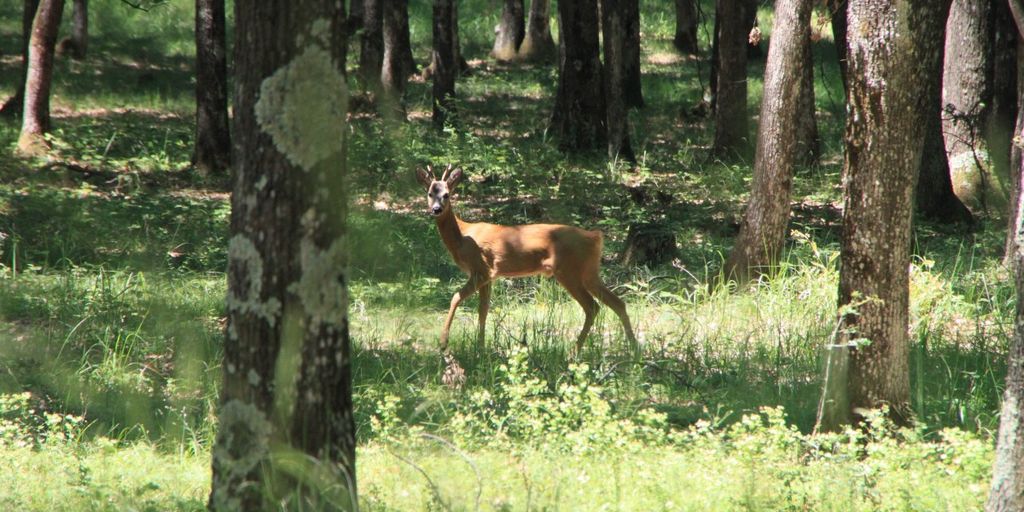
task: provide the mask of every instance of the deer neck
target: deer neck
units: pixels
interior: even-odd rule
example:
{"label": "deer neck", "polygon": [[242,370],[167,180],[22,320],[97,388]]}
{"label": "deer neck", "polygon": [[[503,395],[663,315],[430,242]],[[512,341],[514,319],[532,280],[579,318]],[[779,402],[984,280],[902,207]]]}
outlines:
{"label": "deer neck", "polygon": [[458,250],[462,242],[462,222],[454,213],[453,209],[450,206],[445,212],[436,218],[436,222],[438,230],[444,244],[453,257],[457,259]]}

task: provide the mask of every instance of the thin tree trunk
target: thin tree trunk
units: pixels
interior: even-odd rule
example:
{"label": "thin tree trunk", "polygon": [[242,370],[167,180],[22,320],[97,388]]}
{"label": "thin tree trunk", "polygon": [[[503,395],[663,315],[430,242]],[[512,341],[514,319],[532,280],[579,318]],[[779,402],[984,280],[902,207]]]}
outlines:
{"label": "thin tree trunk", "polygon": [[603,148],[607,141],[605,96],[602,81],[602,66],[599,55],[598,20],[597,0],[562,0],[558,2],[560,35],[559,78],[551,124],[551,129],[563,150],[574,151]]}
{"label": "thin tree trunk", "polygon": [[364,8],[364,0],[349,0],[350,6],[347,21],[347,30],[354,34],[356,30],[363,28],[365,6]]}
{"label": "thin tree trunk", "polygon": [[[1017,226],[1020,221],[1020,192],[1024,184],[1024,173],[1020,173],[1024,168],[1024,158],[1022,158],[1022,146],[1024,139],[1024,34],[1024,18],[1020,24],[1022,29],[1018,32],[1016,57],[1017,112],[1014,133],[1022,137],[1012,143],[1010,157],[1011,173],[1010,177],[1011,189],[1011,205],[1005,246],[1004,265],[1013,268],[1017,263],[1017,254],[1020,249],[1017,244]],[[1024,15],[1024,0],[1010,0],[1011,9],[1015,9],[1015,2],[1021,2],[1021,14]]]}
{"label": "thin tree trunk", "polygon": [[52,81],[55,46],[64,6],[64,0],[41,0],[34,19],[29,46],[29,55],[25,86],[22,127],[18,142],[18,150],[25,154],[41,154],[49,149],[44,137],[50,127],[50,92]]}
{"label": "thin tree trunk", "polygon": [[39,0],[24,0],[23,5],[22,30],[22,43],[21,52],[22,60],[20,70],[20,75],[15,94],[6,100],[0,109],[0,115],[9,116],[16,116],[21,114],[24,106],[24,86],[26,82],[29,58],[29,42],[31,37],[33,20],[39,4]]}
{"label": "thin tree trunk", "polygon": [[987,212],[990,208],[998,212],[1007,204],[1007,195],[989,168],[988,148],[984,138],[986,121],[988,122],[992,96],[993,43],[993,3],[988,0],[953,0],[947,24],[946,47],[943,82],[943,130],[954,190],[963,203],[975,213]]}
{"label": "thin tree trunk", "polygon": [[355,427],[353,418],[350,349],[347,316],[345,213],[345,122],[346,90],[336,30],[345,26],[344,12],[333,0],[235,0],[236,40],[235,50],[234,177],[228,258],[227,322],[217,436],[213,450],[210,510],[266,510],[282,508],[356,510]]}
{"label": "thin tree trunk", "polygon": [[697,35],[698,24],[696,4],[696,0],[675,0],[676,25],[675,36],[673,42],[674,47],[680,52],[686,55],[698,55],[699,49]]}
{"label": "thin tree trunk", "polygon": [[432,59],[433,75],[433,122],[438,129],[442,129],[453,113],[453,104],[451,100],[455,93],[455,78],[457,71],[457,58],[455,42],[455,0],[434,0],[433,9],[433,55]]}
{"label": "thin tree trunk", "polygon": [[[1008,355],[1008,372],[1002,404],[990,494],[985,506],[986,512],[1016,512],[1024,509],[1024,228],[1022,210],[1024,206],[1024,195],[1020,189],[1024,184],[1024,162],[1021,158],[1021,147],[1014,147],[1013,162],[1016,188],[1013,221],[1007,243],[1007,256],[1014,271],[1017,294],[1016,319]],[[1010,0],[1009,5],[1017,32],[1017,92],[1024,90],[1022,78],[1024,64],[1024,0]],[[1024,138],[1024,111],[1018,103],[1017,121],[1015,133]],[[1018,94],[1018,102],[1024,97]]]}
{"label": "thin tree trunk", "polygon": [[381,80],[384,91],[392,108],[404,116],[404,109],[402,102],[408,77],[413,71],[410,67],[411,51],[409,44],[408,19],[408,0],[393,0],[386,3],[383,15],[383,28],[384,50]]}
{"label": "thin tree trunk", "polygon": [[88,7],[87,0],[73,0],[72,21],[72,33],[71,37],[72,45],[71,57],[77,60],[84,59],[87,53],[88,39]]}
{"label": "thin tree trunk", "polygon": [[197,107],[196,120],[195,167],[201,174],[221,174],[229,170],[231,146],[228,113],[226,39],[225,0],[196,0],[195,9],[196,39],[196,97]]}
{"label": "thin tree trunk", "polygon": [[805,48],[810,46],[810,14],[813,6],[811,0],[779,0],[775,7],[775,19],[765,72],[764,98],[761,108],[761,119],[754,164],[754,173],[750,201],[746,210],[737,241],[726,262],[724,273],[728,278],[744,283],[752,277],[772,273],[776,267],[783,247],[791,209],[790,200],[794,167],[801,149],[798,139],[802,97],[801,89],[805,87],[805,68],[810,65],[806,58]]}
{"label": "thin tree trunk", "polygon": [[[804,44],[802,50],[804,64],[801,69],[801,86],[799,92],[796,121],[797,159],[798,164],[806,166],[814,165],[818,162],[820,154],[820,140],[816,116],[816,110],[814,84],[814,65],[812,44]],[[806,37],[810,37],[809,30]]]}
{"label": "thin tree trunk", "polygon": [[912,199],[924,141],[927,111],[919,106],[926,86],[921,78],[925,70],[919,56],[941,51],[941,42],[927,33],[928,23],[921,23],[922,17],[940,17],[941,2],[936,0],[911,7],[905,0],[851,0],[848,12],[850,26],[859,28],[849,34],[848,73],[848,96],[844,177],[844,202],[839,303],[840,320],[839,343],[851,346],[849,365],[849,405],[855,421],[863,418],[864,411],[888,406],[891,419],[905,425],[910,419],[909,353],[908,324],[910,241]]}
{"label": "thin tree trunk", "polygon": [[625,102],[628,107],[641,108],[645,105],[642,92],[641,71],[640,10],[638,0],[616,0],[622,12],[622,18],[624,26],[623,60]]}
{"label": "thin tree trunk", "polygon": [[525,36],[524,4],[522,0],[505,0],[499,22],[495,30],[496,38],[490,55],[498,61],[511,61],[515,59],[519,48]]}
{"label": "thin tree trunk", "polygon": [[848,5],[847,0],[827,0],[826,4],[831,14],[831,24],[833,35],[834,44],[837,56],[837,60],[845,92],[847,77],[847,13]]}
{"label": "thin tree trunk", "polygon": [[629,75],[628,20],[630,7],[626,5],[632,0],[601,0],[601,7],[604,55],[604,85],[606,105],[606,116],[609,159],[622,158],[635,163],[635,156],[630,145],[628,121],[628,96],[627,86]]}
{"label": "thin tree trunk", "polygon": [[749,122],[747,108],[747,78],[746,74],[747,56],[747,44],[749,27],[744,27],[746,12],[749,2],[745,0],[717,0],[716,12],[718,66],[715,97],[715,129],[713,151],[718,156],[733,156],[744,153],[749,147]]}
{"label": "thin tree trunk", "polygon": [[928,107],[925,131],[925,139],[915,197],[917,211],[926,219],[943,223],[972,222],[972,215],[953,191],[949,167],[942,134],[942,70],[944,54],[946,23],[950,6],[950,0],[942,0],[942,11],[933,22],[928,34],[942,43],[935,43],[940,51],[921,56],[925,89],[922,102]]}
{"label": "thin tree trunk", "polygon": [[994,2],[993,12],[992,96],[990,100],[991,106],[988,117],[984,122],[984,137],[989,153],[990,164],[989,168],[996,200],[993,204],[994,212],[1001,217],[1013,208],[1009,207],[1013,191],[1011,180],[1010,163],[1012,140],[1017,107],[1016,62],[1016,32],[1006,1]]}
{"label": "thin tree trunk", "polygon": [[545,61],[550,62],[558,52],[553,40],[550,29],[549,14],[550,0],[532,0],[530,7],[524,39],[519,47],[519,60],[536,62]]}
{"label": "thin tree trunk", "polygon": [[379,92],[384,50],[383,33],[383,13],[382,0],[364,0],[363,7],[363,23],[361,41],[359,67],[359,75],[363,83],[364,90],[375,95]]}

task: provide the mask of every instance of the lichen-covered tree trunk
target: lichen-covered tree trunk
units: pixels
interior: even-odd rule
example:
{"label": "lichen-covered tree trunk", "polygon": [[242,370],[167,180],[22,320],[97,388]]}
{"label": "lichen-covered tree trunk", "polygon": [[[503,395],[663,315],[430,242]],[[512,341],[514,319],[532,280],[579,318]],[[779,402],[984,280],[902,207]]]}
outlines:
{"label": "lichen-covered tree trunk", "polygon": [[598,11],[597,0],[560,0],[558,4],[560,33],[559,78],[551,124],[551,129],[563,150],[571,151],[603,148],[607,141],[605,95],[603,90],[598,31]]}
{"label": "lichen-covered tree trunk", "polygon": [[991,171],[988,149],[984,136],[990,113],[992,93],[993,47],[993,2],[986,0],[953,0],[947,24],[943,82],[943,131],[954,190],[963,203],[975,213],[986,212],[991,209],[997,212],[1006,206],[1008,198],[1004,186]]}
{"label": "lichen-covered tree trunk", "polygon": [[911,212],[913,194],[923,146],[927,112],[920,104],[924,91],[922,56],[941,51],[938,40],[925,33],[928,24],[920,23],[925,11],[941,10],[941,0],[914,2],[906,0],[850,0],[848,18],[851,29],[848,38],[848,99],[845,144],[843,225],[839,298],[841,330],[839,342],[852,346],[849,361],[849,406],[855,420],[862,419],[865,410],[888,406],[891,418],[904,425],[910,416],[908,316]]}
{"label": "lichen-covered tree trunk", "polygon": [[363,0],[363,21],[361,39],[359,66],[359,76],[366,91],[375,94],[379,91],[384,52],[383,29],[383,0]]}
{"label": "lichen-covered tree trunk", "polygon": [[525,34],[524,5],[523,0],[505,0],[499,22],[495,30],[496,38],[491,53],[492,57],[499,61],[513,61],[517,56],[519,47],[523,41]]}
{"label": "lichen-covered tree trunk", "polygon": [[[1020,189],[1024,184],[1024,163],[1021,159],[1019,147],[1014,150],[1013,162],[1016,187],[1014,210],[1014,222],[1009,229],[1013,242],[1007,242],[1007,257],[1014,271],[1017,295],[1016,319],[1008,355],[1008,371],[1001,412],[990,495],[985,507],[987,512],[1013,512],[1024,510],[1024,223],[1024,216],[1021,212],[1024,207],[1024,195]],[[1024,88],[1021,78],[1024,61],[1023,43],[1024,39],[1024,0],[1010,0],[1009,5],[1017,32],[1018,92]],[[1024,137],[1024,110],[1019,109],[1015,133]],[[1019,103],[1024,96],[1018,95]]]}
{"label": "lichen-covered tree trunk", "polygon": [[24,104],[24,88],[27,75],[29,56],[29,43],[32,31],[32,23],[40,0],[24,0],[23,4],[22,29],[23,27],[21,52],[22,60],[20,68],[20,75],[14,95],[8,98],[0,108],[0,115],[11,116],[16,116],[21,114]]}
{"label": "lichen-covered tree trunk", "polygon": [[383,89],[392,104],[402,111],[401,103],[405,90],[408,77],[414,72],[410,44],[408,20],[408,0],[392,0],[385,3],[383,15],[383,28],[384,50],[381,80]]}
{"label": "lichen-covered tree trunk", "polygon": [[972,215],[953,191],[949,168],[942,131],[942,71],[945,39],[946,21],[949,10],[949,0],[943,0],[941,10],[934,12],[933,16],[922,18],[922,22],[927,24],[926,34],[938,41],[934,44],[939,48],[938,52],[921,55],[923,71],[922,79],[926,88],[921,102],[927,106],[926,115],[925,139],[915,197],[917,211],[925,218],[933,221],[945,223],[968,222],[972,221]]}
{"label": "lichen-covered tree trunk", "polygon": [[433,9],[433,51],[432,56],[433,78],[433,122],[438,129],[442,129],[449,118],[453,113],[453,104],[451,100],[455,93],[455,78],[458,66],[455,42],[455,0],[434,0]]}
{"label": "lichen-covered tree trunk", "polygon": [[196,78],[196,104],[195,167],[202,174],[220,174],[228,171],[231,147],[228,114],[226,36],[225,7],[224,0],[196,0],[195,6]]}
{"label": "lichen-covered tree trunk", "polygon": [[812,7],[812,0],[778,0],[775,9],[775,19],[765,72],[764,97],[761,108],[761,119],[755,155],[751,195],[737,240],[726,262],[724,272],[727,277],[742,283],[755,276],[771,273],[776,266],[783,247],[791,208],[790,199],[794,167],[798,159],[801,91],[806,85],[804,68],[810,65],[803,48],[810,46],[810,18]]}
{"label": "lichen-covered tree trunk", "polygon": [[281,508],[356,509],[355,448],[346,288],[347,282],[345,224],[345,132],[347,93],[336,36],[344,11],[332,0],[235,0],[236,39],[235,56],[234,166],[228,262],[227,326],[224,345],[223,375],[216,441],[212,451],[212,482],[209,506],[212,510],[265,510]]}
{"label": "lichen-covered tree trunk", "polygon": [[698,23],[696,5],[696,0],[675,0],[676,27],[673,42],[674,46],[677,50],[685,55],[697,55],[699,50],[697,35]]}
{"label": "lichen-covered tree trunk", "polygon": [[747,105],[747,78],[746,73],[748,36],[750,27],[745,26],[748,4],[747,0],[716,0],[716,22],[717,78],[714,85],[715,91],[715,128],[713,151],[718,156],[733,156],[744,153],[749,147],[749,123]]}
{"label": "lichen-covered tree trunk", "polygon": [[624,93],[626,106],[641,109],[644,105],[641,76],[641,67],[640,12],[638,0],[617,0],[618,7],[622,12],[621,17],[623,25],[624,40],[622,44],[623,50]]}
{"label": "lichen-covered tree trunk", "polygon": [[42,0],[37,8],[32,27],[32,31],[29,43],[27,72],[24,87],[24,100],[22,125],[18,143],[18,150],[24,154],[40,154],[49,149],[44,137],[50,127],[49,105],[52,80],[55,46],[64,6],[64,0]]}
{"label": "lichen-covered tree trunk", "polygon": [[628,121],[628,64],[629,56],[627,28],[629,7],[625,4],[632,0],[601,0],[601,7],[604,55],[604,84],[606,107],[606,118],[609,158],[622,158],[632,162],[636,160],[630,143]]}
{"label": "lichen-covered tree trunk", "polygon": [[525,61],[550,61],[556,54],[557,50],[551,34],[549,20],[550,0],[532,0],[530,6],[527,22],[525,36],[519,47],[518,59]]}

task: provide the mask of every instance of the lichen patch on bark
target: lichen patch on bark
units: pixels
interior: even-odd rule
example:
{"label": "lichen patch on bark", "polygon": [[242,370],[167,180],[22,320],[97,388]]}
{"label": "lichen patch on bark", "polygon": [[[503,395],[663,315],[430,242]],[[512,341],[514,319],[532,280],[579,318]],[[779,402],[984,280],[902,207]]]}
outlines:
{"label": "lichen patch on bark", "polygon": [[347,91],[344,78],[339,72],[329,53],[318,44],[312,44],[289,63],[261,82],[259,98],[255,106],[256,119],[261,129],[271,136],[275,146],[292,164],[308,171],[323,160],[342,151]]}
{"label": "lichen patch on bark", "polygon": [[[281,303],[276,297],[270,297],[265,300],[261,299],[263,284],[263,261],[258,249],[249,238],[241,234],[237,234],[230,240],[228,253],[230,265],[241,266],[244,270],[244,274],[241,278],[242,286],[228,288],[227,306],[230,311],[237,311],[242,314],[251,313],[263,318],[272,328],[276,323],[281,311]],[[245,296],[236,295],[240,290]]]}

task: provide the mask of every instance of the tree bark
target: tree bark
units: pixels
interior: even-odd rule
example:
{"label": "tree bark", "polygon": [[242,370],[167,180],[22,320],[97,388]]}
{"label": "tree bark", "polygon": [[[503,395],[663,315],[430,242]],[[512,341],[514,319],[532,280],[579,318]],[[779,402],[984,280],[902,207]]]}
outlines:
{"label": "tree bark", "polygon": [[645,105],[642,92],[641,69],[640,13],[638,0],[618,0],[616,3],[622,11],[621,17],[624,24],[623,59],[625,103],[628,107],[641,108]]}
{"label": "tree bark", "polygon": [[741,283],[759,275],[772,273],[776,267],[783,247],[791,209],[790,200],[794,167],[802,148],[799,143],[801,106],[803,95],[800,89],[807,88],[805,68],[810,65],[806,58],[805,48],[810,46],[810,18],[812,7],[812,0],[778,0],[775,7],[775,19],[765,72],[764,98],[761,108],[761,119],[755,155],[751,196],[740,230],[738,238],[725,264],[725,276]]}
{"label": "tree bark", "polygon": [[499,22],[495,29],[496,38],[490,55],[497,60],[505,62],[514,60],[517,56],[518,50],[525,36],[524,4],[523,0],[505,0]]}
{"label": "tree bark", "polygon": [[[1010,156],[1011,173],[1010,177],[1011,191],[1011,204],[1003,264],[1013,269],[1017,262],[1016,256],[1020,249],[1017,244],[1017,227],[1020,220],[1020,192],[1024,184],[1024,176],[1021,172],[1024,161],[1021,144],[1024,144],[1024,34],[1024,19],[1021,20],[1022,29],[1018,32],[1017,43],[1016,62],[1017,111],[1014,132],[1018,137],[1012,142]],[[1021,14],[1024,18],[1024,0],[1011,0],[1009,5],[1014,6],[1016,2],[1021,2]]]}
{"label": "tree bark", "polygon": [[[1016,319],[1008,355],[1008,371],[1001,412],[990,494],[985,507],[986,512],[1013,512],[1024,510],[1024,223],[1024,217],[1021,213],[1024,202],[1024,195],[1020,192],[1024,183],[1024,162],[1021,158],[1021,148],[1015,144],[1011,158],[1014,174],[1015,191],[1013,209],[1015,213],[1009,231],[1007,245],[1007,257],[1014,271],[1017,294]],[[1024,50],[1024,0],[1009,0],[1009,6],[1017,33],[1017,74],[1018,108],[1015,133],[1024,138],[1024,109],[1020,108],[1024,89]]]}
{"label": "tree bark", "polygon": [[992,96],[990,100],[991,106],[988,117],[985,121],[984,136],[990,156],[990,172],[998,191],[996,195],[1003,203],[994,203],[994,210],[1000,217],[1010,212],[1011,199],[1014,193],[1011,180],[1010,163],[1012,140],[1017,107],[1016,62],[1016,31],[1006,1],[993,3],[993,12]]}
{"label": "tree bark", "polygon": [[39,0],[24,0],[23,5],[22,30],[22,43],[21,52],[22,60],[20,70],[20,77],[18,81],[15,94],[8,98],[0,108],[0,115],[11,116],[16,116],[21,114],[24,106],[24,88],[27,76],[29,57],[29,42],[31,37],[33,20],[39,4]]}
{"label": "tree bark", "polygon": [[831,25],[838,64],[845,93],[847,78],[847,11],[848,5],[847,0],[827,0],[827,6],[831,15]]}
{"label": "tree bark", "polygon": [[364,12],[364,0],[349,0],[349,10],[346,27],[349,32],[353,33],[357,30],[363,28]]}
{"label": "tree bark", "polygon": [[696,4],[696,0],[675,0],[676,25],[675,36],[673,42],[674,47],[681,53],[685,55],[698,55],[699,49],[697,35],[698,24]]}
{"label": "tree bark", "polygon": [[941,9],[934,17],[924,20],[929,26],[928,33],[939,41],[935,45],[939,48],[939,52],[922,55],[922,66],[925,70],[922,76],[925,88],[923,99],[927,115],[925,131],[925,139],[915,197],[917,211],[926,219],[947,224],[963,222],[970,223],[973,219],[971,213],[954,193],[950,173],[942,132],[942,71],[946,33],[946,26],[951,0],[943,0]]}
{"label": "tree bark", "polygon": [[628,101],[629,61],[630,57],[628,28],[630,7],[626,4],[636,0],[601,0],[601,5],[604,57],[604,84],[606,107],[606,118],[608,145],[608,156],[613,159],[621,158],[635,163],[635,156],[630,144],[628,121]]}
{"label": "tree bark", "polygon": [[195,8],[196,40],[196,98],[197,108],[196,119],[195,166],[201,174],[223,174],[229,170],[231,146],[228,113],[226,39],[225,0],[196,0]]}
{"label": "tree bark", "polygon": [[402,101],[408,77],[415,72],[411,51],[408,21],[408,0],[393,0],[386,3],[383,15],[383,28],[384,50],[381,80],[383,89],[389,101],[400,113],[404,112]]}
{"label": "tree bark", "polygon": [[72,14],[71,57],[77,60],[84,59],[87,53],[88,37],[88,9],[87,0],[74,0]]}
{"label": "tree bark", "polygon": [[530,7],[524,39],[519,47],[518,58],[523,61],[544,62],[550,62],[556,54],[557,49],[553,40],[550,29],[549,16],[550,0],[532,0]]}
{"label": "tree bark", "polygon": [[560,0],[558,4],[560,33],[559,78],[551,125],[551,129],[563,150],[574,151],[602,148],[607,141],[605,96],[602,81],[602,66],[599,55],[598,20],[597,0]]}
{"label": "tree bark", "polygon": [[844,173],[844,205],[839,299],[841,328],[839,342],[851,346],[849,377],[849,404],[855,420],[863,418],[864,411],[888,405],[890,417],[900,425],[910,421],[908,320],[911,208],[924,140],[927,112],[921,104],[925,86],[921,56],[941,51],[939,39],[929,36],[922,18],[936,16],[942,1],[910,3],[905,0],[850,0],[848,15],[850,26],[858,28],[849,34],[846,142]]}
{"label": "tree bark", "polygon": [[715,130],[713,148],[713,153],[719,156],[733,156],[744,153],[749,147],[749,124],[747,108],[747,78],[746,73],[748,36],[750,27],[744,27],[749,2],[745,0],[716,0],[716,19],[718,70],[715,88]]}
{"label": "tree bark", "polygon": [[432,57],[433,77],[433,122],[438,129],[442,129],[453,113],[453,104],[451,100],[455,93],[455,78],[458,66],[455,42],[455,0],[434,0],[433,9],[433,53]]}
{"label": "tree bark", "polygon": [[[796,127],[796,137],[797,145],[796,160],[798,164],[806,166],[814,165],[818,162],[820,154],[820,139],[816,117],[816,110],[814,84],[814,66],[812,44],[803,44],[802,49],[802,58],[804,63],[801,67],[801,84],[797,106]],[[810,38],[809,30],[806,35]]]}
{"label": "tree bark", "polygon": [[41,0],[34,18],[29,46],[29,55],[24,92],[23,121],[18,143],[19,152],[30,155],[44,153],[48,148],[44,136],[50,129],[49,104],[52,81],[55,46],[64,6],[64,0]]}
{"label": "tree bark", "polygon": [[363,7],[363,21],[360,52],[359,73],[365,91],[375,95],[379,92],[381,85],[380,81],[383,63],[384,44],[383,37],[383,13],[382,0],[364,0]]}
{"label": "tree bark", "polygon": [[234,129],[235,145],[228,274],[227,320],[217,438],[213,447],[210,510],[265,510],[281,508],[356,509],[355,446],[346,290],[345,181],[346,88],[335,31],[344,25],[344,11],[332,0],[235,0],[236,40],[234,60],[236,65]]}
{"label": "tree bark", "polygon": [[1007,205],[1007,193],[990,169],[989,150],[984,138],[986,122],[989,118],[992,97],[993,45],[993,3],[987,0],[953,0],[947,24],[946,47],[943,82],[943,131],[954,191],[964,204],[976,214],[993,209],[998,212]]}

